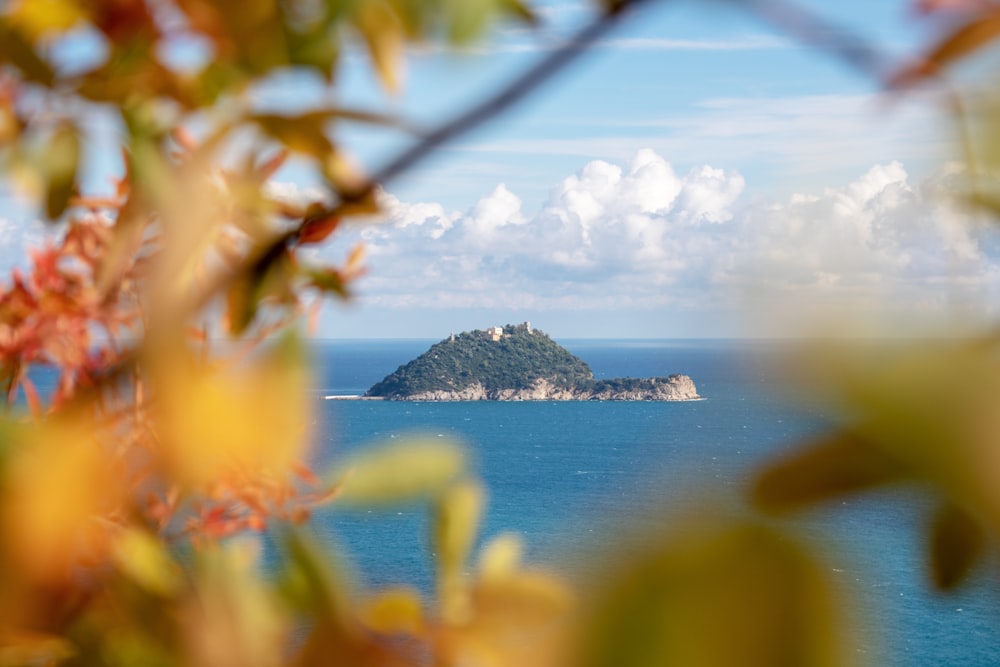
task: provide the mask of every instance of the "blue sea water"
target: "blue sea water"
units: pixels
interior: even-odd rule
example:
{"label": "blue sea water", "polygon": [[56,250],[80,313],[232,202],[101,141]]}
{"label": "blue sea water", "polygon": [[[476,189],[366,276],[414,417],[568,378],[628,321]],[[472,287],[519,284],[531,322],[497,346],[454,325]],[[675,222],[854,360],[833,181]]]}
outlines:
{"label": "blue sea water", "polygon": [[[598,377],[663,375],[678,372],[691,375],[705,401],[677,403],[524,402],[429,403],[322,400],[326,394],[357,394],[426,349],[434,340],[330,341],[316,344],[317,458],[327,463],[358,449],[416,432],[465,441],[491,496],[482,531],[487,537],[511,529],[525,536],[530,558],[573,574],[583,571],[594,554],[613,549],[626,532],[667,530],[691,499],[740,501],[753,474],[765,462],[821,430],[833,417],[818,404],[791,400],[776,362],[781,343],[752,341],[581,340],[560,342],[590,364]],[[996,569],[947,597],[931,592],[925,567],[925,521],[933,502],[914,489],[895,489],[845,500],[795,520],[795,529],[818,545],[833,577],[860,610],[850,621],[863,629],[855,649],[867,664],[911,666],[1000,665],[1000,591],[996,583]],[[319,532],[352,554],[362,580],[373,586],[403,582],[429,589],[432,580],[426,508],[408,507],[387,511],[327,511],[316,517]]]}

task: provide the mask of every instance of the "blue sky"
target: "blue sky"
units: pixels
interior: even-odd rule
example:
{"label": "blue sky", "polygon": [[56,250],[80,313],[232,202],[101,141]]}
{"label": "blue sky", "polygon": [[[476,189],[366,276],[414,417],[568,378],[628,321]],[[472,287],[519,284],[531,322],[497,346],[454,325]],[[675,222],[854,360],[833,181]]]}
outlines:
{"label": "blue sky", "polygon": [[[930,93],[887,101],[876,81],[727,2],[650,3],[563,74],[498,121],[456,141],[386,188],[381,220],[357,221],[317,258],[338,260],[359,240],[367,245],[369,274],[358,282],[354,303],[325,307],[318,334],[325,337],[444,337],[450,332],[526,320],[558,337],[706,337],[779,336],[856,330],[892,334],[939,329],[960,320],[983,318],[1000,285],[1000,259],[989,231],[969,224],[973,217],[948,204],[943,194],[954,181],[952,129]],[[398,112],[421,126],[434,125],[502,84],[539,58],[590,13],[586,4],[557,0],[540,5],[545,27],[537,32],[500,24],[485,41],[454,55],[429,47],[409,53],[404,89],[394,97],[380,90],[362,53],[351,53],[335,94],[345,104]],[[812,0],[802,3],[877,46],[892,64],[915,52],[941,28],[918,19],[905,1],[829,3]],[[412,139],[401,132],[344,126],[337,135],[361,165],[372,171]],[[260,92],[260,104],[279,108],[312,104],[331,95],[299,77],[285,77]],[[307,177],[293,167],[280,172],[276,191],[300,197],[312,187]],[[0,243],[12,251],[24,237],[5,226]]]}
{"label": "blue sky", "polygon": [[[562,76],[503,119],[451,145],[407,177],[388,186],[386,220],[347,235],[344,244],[362,238],[369,248],[370,275],[358,285],[360,297],[351,309],[328,308],[323,331],[329,336],[440,336],[449,331],[527,319],[561,337],[724,337],[934,331],[981,316],[996,287],[997,266],[986,231],[967,227],[969,216],[946,205],[942,190],[956,179],[946,163],[956,155],[947,118],[927,93],[890,101],[881,94],[879,83],[725,2],[662,3],[636,15]],[[365,104],[388,104],[419,120],[440,120],[530,64],[585,14],[574,3],[549,4],[546,37],[503,28],[476,51],[459,56],[423,55],[412,58],[405,94],[388,102],[370,81],[350,78],[347,97]],[[915,52],[941,28],[919,21],[905,2],[804,3],[878,47],[894,65]],[[391,152],[389,141],[357,134],[350,145],[365,164],[377,164]]]}

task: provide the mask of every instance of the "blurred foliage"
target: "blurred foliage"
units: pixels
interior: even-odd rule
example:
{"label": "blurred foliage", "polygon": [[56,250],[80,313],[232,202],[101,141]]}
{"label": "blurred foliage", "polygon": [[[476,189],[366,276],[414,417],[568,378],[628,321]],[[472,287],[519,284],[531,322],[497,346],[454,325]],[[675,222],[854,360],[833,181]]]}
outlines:
{"label": "blurred foliage", "polygon": [[[323,297],[347,298],[364,265],[360,247],[337,265],[313,265],[301,250],[329,239],[345,217],[377,211],[376,182],[360,171],[337,140],[346,125],[409,128],[392,114],[333,105],[276,113],[254,107],[254,93],[268,78],[291,70],[310,72],[334,86],[345,54],[365,51],[376,77],[389,92],[401,87],[407,44],[442,39],[457,45],[476,38],[501,18],[535,25],[536,13],[516,0],[14,0],[0,7],[0,170],[9,186],[61,231],[57,239],[32,252],[30,270],[15,272],[0,294],[0,373],[11,409],[0,425],[0,665],[332,665],[840,665],[856,659],[844,630],[845,612],[818,554],[791,529],[749,513],[699,514],[672,532],[617,551],[601,586],[572,588],[560,578],[523,562],[521,540],[509,533],[489,539],[474,558],[486,493],[457,443],[415,441],[368,450],[328,472],[310,470],[309,364],[300,325]],[[936,586],[950,589],[963,581],[997,535],[1000,513],[995,446],[1000,375],[994,339],[918,348],[856,368],[843,356],[819,377],[849,402],[852,422],[761,472],[750,494],[753,507],[779,513],[894,481],[918,480],[939,493],[940,507],[929,520],[929,561]],[[309,516],[330,503],[377,506],[422,502],[432,518],[437,587],[428,594],[406,584],[365,591],[347,576],[342,555],[320,545],[307,529]],[[899,70],[886,83],[897,90],[942,75],[948,66],[997,40],[1000,12],[994,2],[923,1],[921,11],[959,13],[951,32],[916,63]],[[86,166],[104,146],[91,135],[94,118],[110,123],[122,138],[120,171],[109,193],[87,192]],[[290,158],[308,164],[326,191],[314,201],[285,201],[266,186]],[[396,170],[493,113],[481,107],[434,132],[396,163]],[[86,40],[92,60],[68,64],[55,47],[75,39]],[[27,371],[39,366],[52,368],[59,378],[51,395],[42,396]],[[203,45],[206,54],[181,64],[164,54],[182,41]],[[606,0],[595,19],[599,28],[639,1]],[[261,565],[262,531],[269,531],[281,554],[273,569]],[[541,69],[511,89],[522,92],[544,78]],[[996,174],[989,162],[980,170],[970,153],[968,163],[982,179]],[[582,44],[579,39],[550,62],[562,62]],[[517,97],[501,94],[498,110]],[[975,128],[995,131],[991,118]]]}

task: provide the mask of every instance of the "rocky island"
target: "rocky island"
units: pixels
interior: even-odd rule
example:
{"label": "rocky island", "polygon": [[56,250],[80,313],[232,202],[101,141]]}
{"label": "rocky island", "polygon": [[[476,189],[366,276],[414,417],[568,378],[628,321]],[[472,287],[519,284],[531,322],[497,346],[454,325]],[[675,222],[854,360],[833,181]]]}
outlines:
{"label": "rocky island", "polygon": [[501,401],[538,400],[676,401],[699,399],[694,382],[688,376],[675,374],[666,377],[597,379],[588,365],[554,341],[544,332],[534,329],[527,323],[510,325],[452,335],[371,387],[362,398],[381,398],[389,400],[438,401],[495,400]]}

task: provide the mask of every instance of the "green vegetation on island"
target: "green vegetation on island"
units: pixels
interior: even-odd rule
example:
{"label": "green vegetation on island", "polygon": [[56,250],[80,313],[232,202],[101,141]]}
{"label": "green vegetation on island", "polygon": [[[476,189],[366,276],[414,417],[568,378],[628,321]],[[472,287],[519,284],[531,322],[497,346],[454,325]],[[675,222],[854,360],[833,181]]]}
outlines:
{"label": "green vegetation on island", "polygon": [[371,387],[365,396],[401,400],[689,400],[698,398],[692,379],[681,375],[657,378],[622,378],[597,380],[588,364],[527,323],[460,333],[435,344],[426,352]]}

